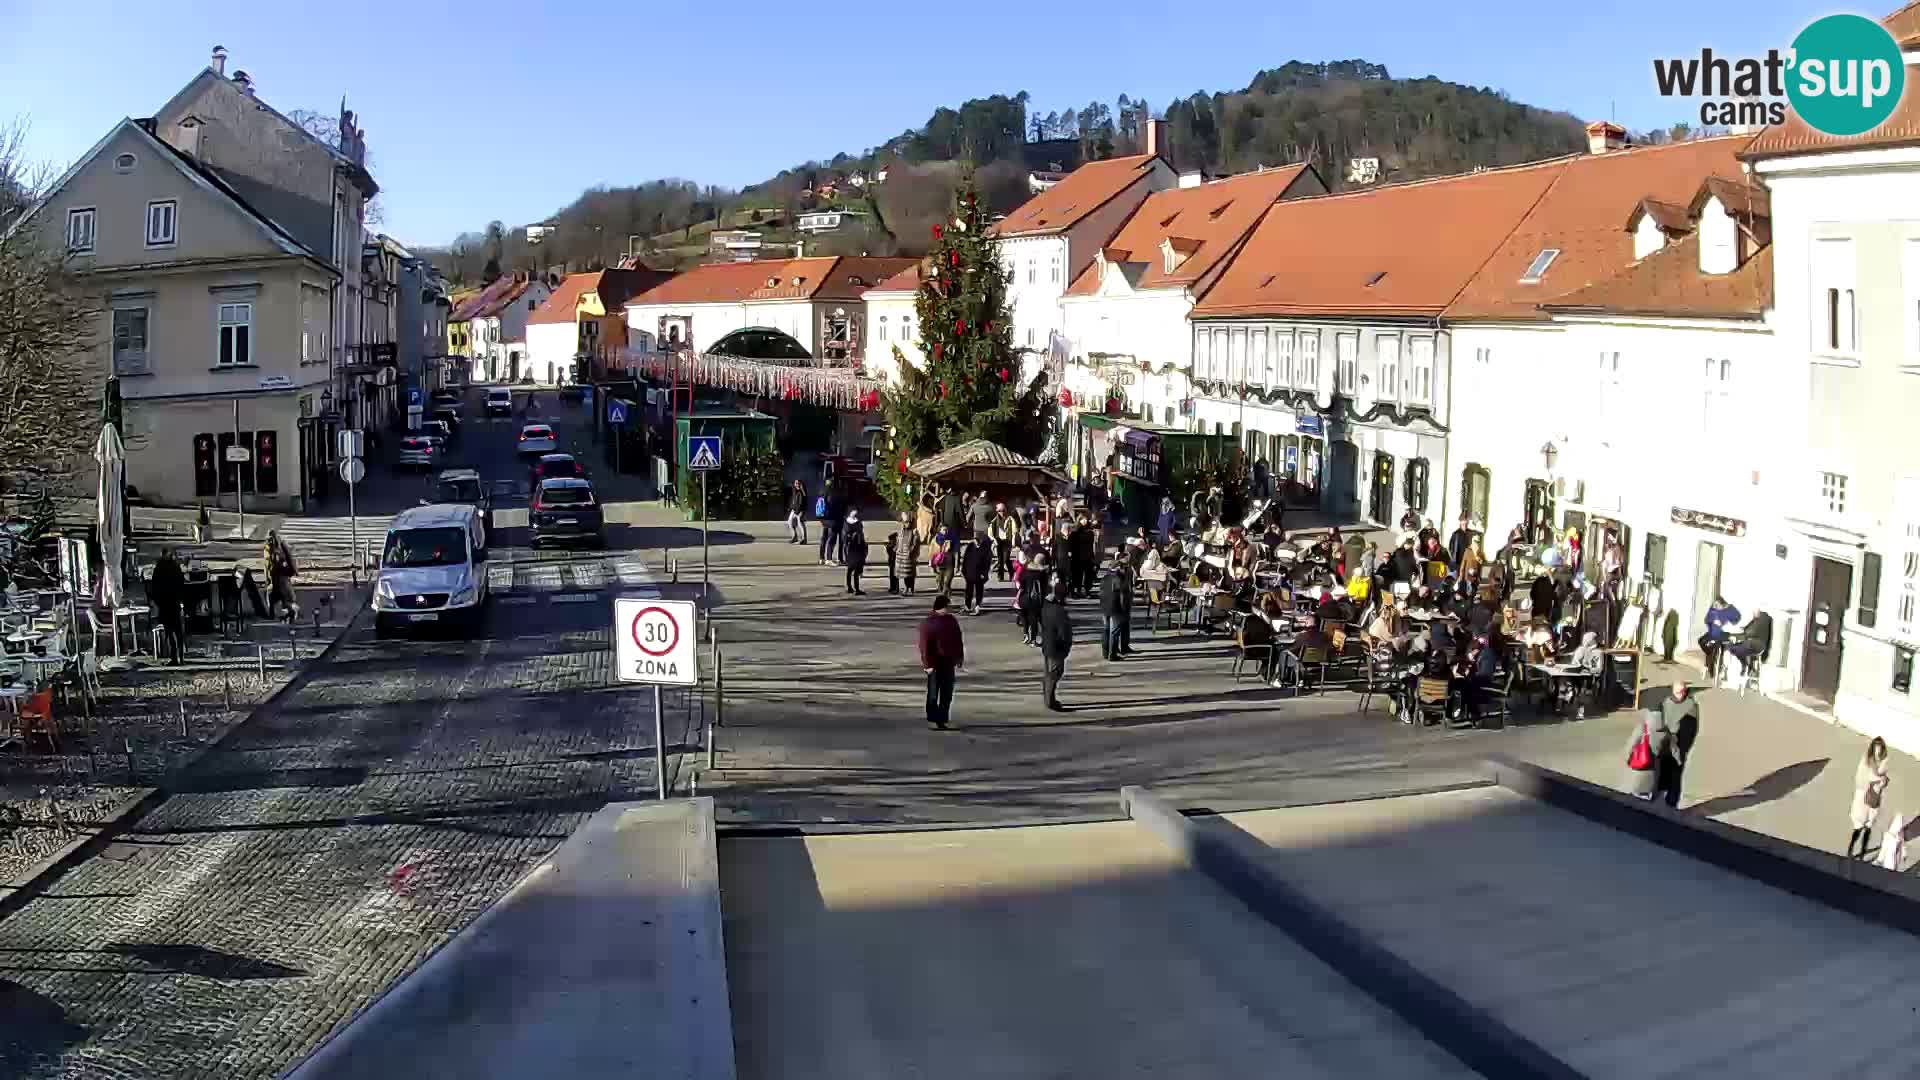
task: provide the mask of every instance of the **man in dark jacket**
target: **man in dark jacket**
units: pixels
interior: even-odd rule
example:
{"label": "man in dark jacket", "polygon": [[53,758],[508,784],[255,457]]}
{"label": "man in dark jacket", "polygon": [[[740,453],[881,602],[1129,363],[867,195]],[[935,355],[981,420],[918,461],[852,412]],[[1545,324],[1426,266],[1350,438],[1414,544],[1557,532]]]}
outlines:
{"label": "man in dark jacket", "polygon": [[809,542],[806,533],[806,516],[812,508],[802,480],[795,479],[790,490],[787,505],[787,523],[790,534],[790,544],[805,544]]}
{"label": "man in dark jacket", "polygon": [[1403,541],[1391,555],[1389,579],[1394,583],[1406,583],[1411,587],[1419,584],[1423,576],[1418,557],[1415,552],[1413,540],[1409,539]]}
{"label": "man in dark jacket", "polygon": [[1040,615],[1051,592],[1049,563],[1046,555],[1036,551],[1023,569],[1018,588],[1019,623],[1023,632],[1023,644],[1037,647],[1040,643]]}
{"label": "man in dark jacket", "polygon": [[1691,749],[1697,737],[1699,725],[1698,702],[1690,695],[1685,681],[1675,681],[1672,686],[1670,696],[1660,702],[1660,711],[1667,728],[1671,733],[1670,753],[1660,756],[1656,767],[1662,774],[1657,781],[1657,787],[1668,807],[1678,809],[1684,770],[1688,763]]}
{"label": "man in dark jacket", "polygon": [[182,664],[185,635],[185,627],[182,615],[185,596],[185,576],[172,549],[164,551],[155,565],[147,592],[161,626],[166,630],[164,635],[169,663],[177,665]]}
{"label": "man in dark jacket", "polygon": [[1529,590],[1529,596],[1531,604],[1531,617],[1535,620],[1547,622],[1551,625],[1554,620],[1555,609],[1558,605],[1558,594],[1551,579],[1545,573],[1536,577]]}
{"label": "man in dark jacket", "polygon": [[1083,597],[1092,595],[1096,587],[1099,573],[1097,550],[1100,525],[1083,513],[1077,516],[1070,544],[1074,593]]}
{"label": "man in dark jacket", "polygon": [[1102,651],[1104,659],[1118,661],[1124,653],[1128,606],[1130,595],[1125,559],[1115,559],[1100,585],[1100,601],[1104,624]]}
{"label": "man in dark jacket", "polygon": [[930,614],[918,627],[918,644],[921,662],[927,678],[926,714],[928,723],[939,729],[947,729],[957,673],[964,665],[964,643],[961,628],[948,609],[950,599],[944,594],[935,596]]}
{"label": "man in dark jacket", "polygon": [[1455,568],[1459,567],[1466,551],[1470,545],[1474,536],[1469,517],[1462,513],[1457,527],[1449,537],[1446,549],[1449,557],[1449,565]]}
{"label": "man in dark jacket", "polygon": [[1067,606],[1067,584],[1063,581],[1056,581],[1050,598],[1041,611],[1040,620],[1040,645],[1044,661],[1044,674],[1043,687],[1046,706],[1051,711],[1066,711],[1057,698],[1057,685],[1064,675],[1065,663],[1073,642],[1073,629]]}
{"label": "man in dark jacket", "polygon": [[836,487],[823,494],[825,515],[821,520],[821,541],[819,553],[819,565],[828,565],[830,561],[839,563],[842,526],[848,511],[846,499],[839,493]]}

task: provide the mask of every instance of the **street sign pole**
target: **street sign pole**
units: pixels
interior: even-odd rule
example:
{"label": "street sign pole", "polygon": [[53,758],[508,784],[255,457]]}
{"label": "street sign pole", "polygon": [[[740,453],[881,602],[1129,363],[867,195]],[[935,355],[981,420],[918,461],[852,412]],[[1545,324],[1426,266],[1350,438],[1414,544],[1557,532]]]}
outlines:
{"label": "street sign pole", "polygon": [[[236,539],[244,540],[246,536],[244,513],[244,480],[241,466],[242,462],[235,461],[235,490],[238,519]],[[240,401],[237,396],[233,402],[233,424],[234,436],[232,446],[240,447]]]}
{"label": "street sign pole", "polygon": [[656,682],[652,688],[654,719],[654,733],[656,745],[656,776],[657,798],[663,801],[667,798],[663,712],[661,686]]}
{"label": "street sign pole", "polygon": [[351,581],[354,587],[358,587],[361,552],[358,544],[357,521],[357,513],[355,499],[355,491],[357,484],[350,479],[348,484],[349,494],[350,534],[351,547],[350,568]]}

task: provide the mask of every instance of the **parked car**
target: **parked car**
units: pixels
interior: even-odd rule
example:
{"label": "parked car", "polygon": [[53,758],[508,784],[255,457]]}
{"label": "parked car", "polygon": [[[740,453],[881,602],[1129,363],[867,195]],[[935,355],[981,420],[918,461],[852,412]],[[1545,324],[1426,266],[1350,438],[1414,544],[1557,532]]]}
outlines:
{"label": "parked car", "polygon": [[396,467],[430,469],[442,459],[442,446],[433,435],[422,434],[404,436],[400,441],[396,463]]}
{"label": "parked car", "polygon": [[561,453],[545,454],[535,461],[530,471],[529,491],[537,490],[542,480],[552,478],[575,478],[586,479],[588,475],[586,468],[570,454]]}
{"label": "parked car", "polygon": [[453,407],[440,407],[433,410],[428,422],[435,422],[443,424],[447,427],[450,439],[456,442],[460,439],[462,422],[458,409]]}
{"label": "parked car", "polygon": [[422,499],[420,505],[470,505],[480,512],[483,525],[490,536],[493,530],[492,493],[478,471],[470,468],[444,470],[436,476],[431,499]]}
{"label": "parked car", "polygon": [[431,407],[437,409],[443,407],[456,407],[462,403],[462,396],[457,392],[443,389],[433,392],[430,401]]}
{"label": "parked car", "polygon": [[523,426],[519,434],[518,452],[521,456],[536,458],[541,455],[553,453],[557,448],[557,442],[552,428],[544,424],[530,424]]}
{"label": "parked car", "polygon": [[590,482],[579,477],[555,477],[541,480],[536,488],[530,512],[530,546],[536,548],[552,543],[584,543],[595,547],[604,546],[604,524],[602,511]]}
{"label": "parked car", "polygon": [[501,387],[496,387],[488,390],[484,406],[487,415],[497,417],[511,417],[513,409],[513,403],[511,390]]}
{"label": "parked car", "polygon": [[394,516],[386,535],[374,595],[376,637],[385,637],[403,628],[450,624],[471,634],[479,628],[490,592],[487,576],[487,535],[478,510],[470,505],[435,505],[412,508]]}

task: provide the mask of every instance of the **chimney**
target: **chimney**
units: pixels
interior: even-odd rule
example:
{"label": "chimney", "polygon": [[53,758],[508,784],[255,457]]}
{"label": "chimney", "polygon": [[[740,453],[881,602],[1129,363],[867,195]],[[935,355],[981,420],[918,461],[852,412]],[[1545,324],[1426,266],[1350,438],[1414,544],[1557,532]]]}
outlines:
{"label": "chimney", "polygon": [[1148,118],[1145,122],[1144,145],[1144,153],[1151,156],[1159,156],[1164,157],[1167,150],[1165,135],[1165,120]]}
{"label": "chimney", "polygon": [[227,50],[222,46],[216,45],[212,50],[210,66],[216,75],[224,77],[227,54]]}
{"label": "chimney", "polygon": [[1599,154],[1624,149],[1627,145],[1627,134],[1624,128],[1609,121],[1596,121],[1587,125],[1585,129],[1588,139],[1590,154]]}
{"label": "chimney", "polygon": [[232,82],[244,93],[250,97],[254,95],[253,83],[251,77],[243,70],[235,73],[232,77]]}
{"label": "chimney", "polygon": [[1195,171],[1180,174],[1178,180],[1178,187],[1183,189],[1199,187],[1206,181],[1203,172]]}

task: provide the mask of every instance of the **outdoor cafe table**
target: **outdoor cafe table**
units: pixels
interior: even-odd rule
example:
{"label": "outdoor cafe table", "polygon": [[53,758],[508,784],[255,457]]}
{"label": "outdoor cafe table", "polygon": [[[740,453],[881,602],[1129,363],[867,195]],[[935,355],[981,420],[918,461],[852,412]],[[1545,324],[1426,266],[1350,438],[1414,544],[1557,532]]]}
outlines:
{"label": "outdoor cafe table", "polygon": [[1574,699],[1589,688],[1596,675],[1579,666],[1556,663],[1547,664],[1537,663],[1527,665],[1529,670],[1545,677],[1546,691],[1557,715],[1564,714],[1558,694],[1554,692],[1558,685],[1563,682],[1572,685]]}

